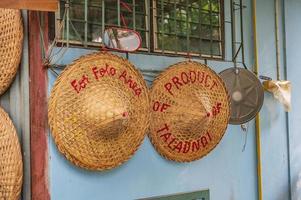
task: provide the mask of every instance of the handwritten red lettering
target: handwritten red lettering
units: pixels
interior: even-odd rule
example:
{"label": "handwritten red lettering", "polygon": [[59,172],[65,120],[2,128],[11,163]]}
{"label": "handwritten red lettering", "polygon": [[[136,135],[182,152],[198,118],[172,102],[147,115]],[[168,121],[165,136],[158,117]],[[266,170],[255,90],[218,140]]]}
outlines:
{"label": "handwritten red lettering", "polygon": [[212,140],[211,136],[209,132],[206,133],[206,134],[208,137],[211,142]]}
{"label": "handwritten red lettering", "polygon": [[160,103],[159,101],[155,101],[157,102],[154,102],[153,109],[154,111],[158,111],[163,112],[166,110],[167,110],[168,107],[170,107],[170,105],[165,103]]}
{"label": "handwritten red lettering", "polygon": [[171,92],[172,84],[170,83],[166,83],[164,86],[167,91],[172,95],[174,94]]}
{"label": "handwritten red lettering", "polygon": [[192,144],[192,152],[198,151],[200,148],[199,140],[195,141],[193,141]]}
{"label": "handwritten red lettering", "polygon": [[179,78],[175,76],[175,77],[172,78],[172,82],[174,83],[177,88],[178,90],[180,85],[181,87],[182,85],[182,83],[180,83]]}
{"label": "handwritten red lettering", "polygon": [[181,141],[180,140],[174,148],[174,150],[177,150],[179,154],[181,151],[183,142]]}
{"label": "handwritten red lettering", "polygon": [[213,88],[218,86],[216,81],[214,80],[212,85],[210,89],[211,90],[213,90]]}
{"label": "handwritten red lettering", "polygon": [[159,133],[165,130],[168,131],[169,129],[168,125],[166,124],[164,124],[164,127],[156,132]]}
{"label": "handwritten red lettering", "polygon": [[171,145],[175,143],[176,145],[176,140],[178,139],[174,138],[168,143],[168,147],[173,150],[174,150],[174,149]]}
{"label": "handwritten red lettering", "polygon": [[100,80],[98,79],[105,76],[105,75],[114,76],[116,73],[116,69],[114,67],[107,64],[106,63],[105,67],[97,68],[99,67],[94,67],[93,66],[92,71],[96,80]]}
{"label": "handwritten red lettering", "polygon": [[202,136],[201,138],[201,142],[203,147],[206,147],[208,143],[207,138],[208,137]]}
{"label": "handwritten red lettering", "polygon": [[171,133],[166,133],[159,136],[162,138],[163,138],[164,142],[167,142],[170,137],[171,137]]}
{"label": "handwritten red lettering", "polygon": [[166,124],[164,124],[164,127],[157,130],[157,132],[164,143],[166,143],[168,148],[169,148],[173,151],[177,151],[175,152],[180,153],[186,154],[189,152],[194,152],[198,151],[202,148],[206,148],[212,140],[210,133],[208,131],[204,134],[198,139],[190,141],[183,141],[174,136],[169,130],[169,126]]}
{"label": "handwritten red lettering", "polygon": [[78,94],[80,92],[80,88],[78,87],[77,80],[73,80],[71,83],[71,85]]}
{"label": "handwritten red lettering", "polygon": [[[197,78],[199,83],[201,83],[202,84],[204,79],[205,73],[203,72],[198,72],[198,78]],[[201,77],[200,78],[200,76],[201,76]]]}
{"label": "handwritten red lettering", "polygon": [[191,83],[194,83],[196,80],[196,72],[195,71],[191,71],[189,72]]}
{"label": "handwritten red lettering", "polygon": [[136,81],[132,79],[132,77],[127,75],[127,71],[125,69],[119,77],[120,80],[124,82],[124,84],[126,84],[129,88],[133,90],[133,91],[136,96],[140,96],[140,95],[142,92],[142,90],[138,85]]}
{"label": "handwritten red lettering", "polygon": [[220,103],[215,103],[217,104],[213,106],[211,112],[207,113],[207,117],[211,117],[209,116],[215,117],[221,112],[222,106],[221,108],[222,104]]}
{"label": "handwritten red lettering", "polygon": [[189,84],[200,84],[209,89],[212,90],[218,87],[218,82],[210,74],[206,73],[203,71],[194,71],[190,70],[189,72],[182,71],[176,76],[172,77],[169,81],[164,84],[164,87],[167,92],[172,95],[174,95],[174,88],[181,90],[182,87]]}
{"label": "handwritten red lettering", "polygon": [[188,75],[184,72],[181,73],[181,78],[184,84],[185,84],[189,83],[189,79]]}
{"label": "handwritten red lettering", "polygon": [[80,93],[81,90],[85,88],[86,88],[87,84],[90,82],[88,77],[87,75],[83,75],[81,79],[79,80],[73,80],[71,81],[71,85],[76,92],[79,93]]}
{"label": "handwritten red lettering", "polygon": [[190,149],[191,143],[190,141],[185,141],[183,148],[183,153],[188,153]]}
{"label": "handwritten red lettering", "polygon": [[209,82],[208,78],[209,79],[211,80],[211,76],[207,74],[205,80],[205,87],[210,87],[210,84],[207,82]]}
{"label": "handwritten red lettering", "polygon": [[113,77],[116,73],[116,69],[112,67],[110,69],[110,73]]}

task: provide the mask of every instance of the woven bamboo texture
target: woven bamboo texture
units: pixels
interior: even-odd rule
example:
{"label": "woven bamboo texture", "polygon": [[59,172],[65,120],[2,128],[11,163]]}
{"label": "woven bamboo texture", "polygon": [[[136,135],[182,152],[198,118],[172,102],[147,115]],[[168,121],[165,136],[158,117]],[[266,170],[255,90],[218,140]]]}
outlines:
{"label": "woven bamboo texture", "polygon": [[188,61],[175,64],[169,67],[156,78],[150,91],[151,105],[151,118],[149,138],[160,155],[167,159],[180,162],[188,162],[196,160],[208,154],[219,142],[223,136],[226,130],[229,118],[229,99],[227,91],[222,80],[215,72],[205,65],[196,62]]}
{"label": "woven bamboo texture", "polygon": [[0,61],[1,59],[0,66],[0,95],[4,93],[8,88],[12,82],[17,72],[19,65],[21,57],[23,41],[23,28],[21,14],[19,10],[7,9],[0,9]]}
{"label": "woven bamboo texture", "polygon": [[22,180],[23,174],[22,170],[23,166],[22,161],[22,157],[19,143],[15,128],[7,113],[0,107],[0,200],[15,200],[19,199],[22,185]]}
{"label": "woven bamboo texture", "polygon": [[52,135],[59,150],[69,160],[76,165],[83,168],[93,170],[104,170],[116,167],[128,160],[136,151],[145,137],[149,122],[149,93],[145,82],[142,76],[129,61],[106,52],[104,53],[95,53],[80,58],[67,67],[61,74],[56,81],[51,93],[48,109],[49,124],[51,129]]}

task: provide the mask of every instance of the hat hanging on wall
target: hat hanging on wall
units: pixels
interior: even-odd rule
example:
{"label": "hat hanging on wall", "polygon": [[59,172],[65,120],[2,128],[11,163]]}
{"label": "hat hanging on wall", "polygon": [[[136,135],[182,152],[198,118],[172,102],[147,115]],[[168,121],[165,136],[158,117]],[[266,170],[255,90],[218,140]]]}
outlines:
{"label": "hat hanging on wall", "polygon": [[219,142],[223,136],[226,130],[229,118],[229,100],[227,91],[221,78],[212,70],[206,65],[190,61],[186,61],[175,64],[169,67],[156,78],[151,89],[151,117],[150,132],[149,136],[152,143],[158,152],[167,159],[180,162],[187,162],[199,159],[209,153]]}
{"label": "hat hanging on wall", "polygon": [[4,93],[8,88],[12,82],[17,72],[19,65],[21,57],[23,41],[23,28],[21,14],[19,10],[7,9],[0,9],[0,39],[1,43],[0,52],[0,56],[1,60],[0,65],[0,95]]}
{"label": "hat hanging on wall", "polygon": [[263,104],[264,96],[264,91],[260,81],[252,72],[246,69],[233,67],[220,72],[220,76],[224,81],[228,90],[231,101],[231,114],[229,123],[238,125],[243,124],[253,119],[260,110]]}
{"label": "hat hanging on wall", "polygon": [[51,93],[48,110],[49,122],[53,138],[60,152],[65,155],[67,159],[80,167],[93,170],[101,170],[110,169],[118,166],[128,160],[136,151],[144,139],[149,122],[149,103],[148,90],[145,82],[142,76],[134,67],[130,62],[120,57],[105,52],[91,54],[80,58],[66,68],[57,79]]}
{"label": "hat hanging on wall", "polygon": [[14,126],[7,113],[0,107],[0,199],[15,200],[19,200],[22,184],[23,170],[22,157],[20,147],[17,134]]}

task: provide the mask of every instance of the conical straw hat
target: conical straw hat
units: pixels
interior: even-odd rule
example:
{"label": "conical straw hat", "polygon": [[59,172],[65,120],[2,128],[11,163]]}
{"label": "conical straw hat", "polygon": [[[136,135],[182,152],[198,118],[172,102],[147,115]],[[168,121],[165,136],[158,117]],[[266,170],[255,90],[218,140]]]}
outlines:
{"label": "conical straw hat", "polygon": [[17,72],[19,65],[21,57],[22,50],[23,36],[23,30],[21,14],[19,10],[7,9],[0,9],[0,61],[1,59],[0,66],[0,95],[2,95],[8,88],[12,82]]}
{"label": "conical straw hat", "polygon": [[129,61],[109,53],[95,53],[80,58],[65,69],[56,81],[51,93],[48,110],[49,122],[53,137],[60,152],[64,154],[74,164],[83,168],[94,170],[103,170],[116,167],[128,160],[135,152],[142,142],[149,124],[149,103],[148,90],[145,82],[142,76]]}
{"label": "conical straw hat", "polygon": [[15,128],[7,113],[0,107],[0,199],[11,200],[15,200],[19,199],[22,185],[22,181],[23,173],[22,168],[23,168],[21,151],[20,146]]}
{"label": "conical straw hat", "polygon": [[227,127],[229,116],[229,100],[226,88],[222,80],[215,72],[205,65],[195,62],[188,61],[178,63],[170,67],[159,75],[154,82],[151,91],[151,107],[152,111],[151,116],[150,132],[149,136],[151,141],[158,152],[164,157],[170,160],[181,162],[189,162],[201,158],[210,152],[219,142],[223,136]]}

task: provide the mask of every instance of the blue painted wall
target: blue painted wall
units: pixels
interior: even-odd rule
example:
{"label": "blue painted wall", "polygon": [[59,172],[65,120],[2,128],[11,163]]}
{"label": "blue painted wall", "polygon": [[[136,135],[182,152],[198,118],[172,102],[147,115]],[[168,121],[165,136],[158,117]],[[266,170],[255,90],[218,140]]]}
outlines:
{"label": "blue painted wall", "polygon": [[[55,200],[123,200],[139,198],[205,189],[210,189],[211,200],[252,200],[257,199],[256,147],[254,121],[249,124],[247,144],[244,152],[242,150],[246,134],[237,126],[229,126],[227,132],[221,142],[209,155],[202,159],[191,163],[181,164],[168,161],[160,157],[154,149],[147,138],[133,158],[119,168],[105,172],[92,172],[80,169],[74,166],[59,153],[49,133],[49,177],[51,198]],[[264,104],[261,112],[262,148],[263,200],[289,200],[289,167],[287,148],[288,143],[286,117],[284,110],[270,94],[266,94]],[[257,5],[260,74],[267,75],[276,78],[275,62],[274,11],[274,0],[259,0]],[[289,38],[286,44],[281,41],[281,71],[284,77],[285,56],[284,47],[287,47],[289,79],[293,80],[294,85],[299,83],[297,71],[301,71],[298,66],[301,53],[295,40],[301,42],[297,36],[301,34],[301,4],[300,0],[290,0],[285,3],[285,10],[291,10],[285,15],[289,23],[281,27],[281,39],[283,30],[287,29],[285,36]],[[297,114],[301,107],[299,103],[301,96],[294,92],[293,100],[294,111],[290,113],[291,146],[292,158],[292,178],[297,177],[301,164],[297,159],[298,155],[298,138],[301,142],[297,124],[300,118]],[[185,59],[171,57],[137,54],[129,54],[129,60],[141,69],[163,69],[172,64]],[[248,7],[244,10],[246,61],[247,65],[251,70],[253,65],[251,13],[251,0],[245,0],[244,4]],[[67,64],[81,56],[92,52],[92,50],[76,49],[69,49],[60,63]],[[234,65],[230,62],[208,61],[208,65],[218,72]],[[226,23],[226,60],[231,60],[231,44],[230,25]],[[225,0],[225,20],[230,21],[229,1]],[[53,74],[49,72],[49,92],[56,78]],[[295,199],[301,198],[295,195]],[[297,23],[300,27],[296,28]],[[290,33],[297,30],[298,32]],[[301,196],[301,188],[299,192]]]}
{"label": "blue painted wall", "polygon": [[301,83],[300,74],[301,76],[301,62],[300,58],[301,54],[300,47],[301,43],[301,39],[300,35],[301,31],[301,11],[300,13],[301,5],[301,1],[297,0],[292,0],[288,1],[285,1],[285,19],[286,23],[285,28],[286,43],[287,55],[286,63],[287,67],[287,74],[288,78],[292,81],[294,91],[292,97],[292,104],[293,108],[292,112],[288,115],[288,121],[289,142],[291,173],[291,186],[292,196],[294,200],[300,200],[301,198],[301,144],[300,146],[301,136],[300,126],[301,118],[300,114],[301,112],[301,107],[300,103],[301,97],[301,91],[299,87]]}

